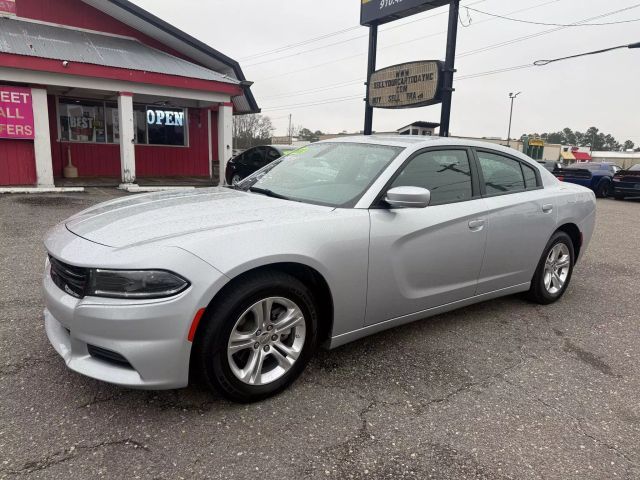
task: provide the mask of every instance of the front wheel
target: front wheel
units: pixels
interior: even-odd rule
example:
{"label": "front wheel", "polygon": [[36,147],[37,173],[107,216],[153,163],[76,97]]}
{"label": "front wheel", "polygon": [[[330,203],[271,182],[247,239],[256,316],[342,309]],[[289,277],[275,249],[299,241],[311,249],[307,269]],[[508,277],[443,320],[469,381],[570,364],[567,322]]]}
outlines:
{"label": "front wheel", "polygon": [[238,174],[234,174],[232,177],[231,181],[231,185],[234,186],[241,182],[242,181],[242,177]]}
{"label": "front wheel", "polygon": [[247,278],[225,293],[221,301],[213,307],[197,345],[195,354],[206,383],[229,399],[243,403],[257,401],[276,394],[288,387],[303,371],[316,348],[318,315],[313,294],[306,286],[294,277],[280,272],[264,272]]}
{"label": "front wheel", "polygon": [[544,305],[553,303],[561,298],[568,287],[572,274],[575,262],[575,254],[572,240],[566,232],[558,231],[552,237],[546,246],[535,273],[532,282],[529,292],[529,298],[533,301]]}

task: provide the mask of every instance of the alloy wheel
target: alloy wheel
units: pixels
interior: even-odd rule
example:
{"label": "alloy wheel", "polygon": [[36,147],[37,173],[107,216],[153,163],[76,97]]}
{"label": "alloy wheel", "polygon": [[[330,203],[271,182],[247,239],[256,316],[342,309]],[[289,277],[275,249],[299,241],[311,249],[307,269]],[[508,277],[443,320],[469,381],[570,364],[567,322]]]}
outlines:
{"label": "alloy wheel", "polygon": [[284,297],[270,297],[257,301],[239,317],[232,329],[227,348],[227,356],[231,370],[238,379],[244,383],[255,386],[268,384],[282,377],[293,367],[300,355],[305,344],[306,326],[304,315],[296,303]]}
{"label": "alloy wheel", "polygon": [[558,243],[551,248],[546,261],[543,280],[545,288],[549,294],[555,295],[562,290],[567,280],[569,274],[571,263],[571,259],[569,249],[564,243]]}

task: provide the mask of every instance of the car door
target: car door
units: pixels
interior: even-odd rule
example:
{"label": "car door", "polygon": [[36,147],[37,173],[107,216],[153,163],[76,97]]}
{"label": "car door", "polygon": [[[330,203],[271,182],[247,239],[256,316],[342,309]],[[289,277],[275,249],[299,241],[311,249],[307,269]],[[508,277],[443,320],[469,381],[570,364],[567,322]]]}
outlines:
{"label": "car door", "polygon": [[255,147],[249,150],[243,154],[242,172],[242,176],[245,177],[250,175],[264,166],[265,158],[265,147],[259,146],[260,147]]}
{"label": "car door", "polygon": [[371,224],[366,324],[370,325],[468,298],[474,296],[484,254],[486,239],[486,206],[480,194],[470,149],[450,147],[446,149],[428,149],[415,154],[400,169],[382,194],[392,188],[400,186],[417,186],[429,189],[433,198],[427,208],[392,209],[383,204],[370,209]]}
{"label": "car door", "polygon": [[477,294],[487,293],[530,282],[545,246],[556,227],[555,201],[547,196],[542,184],[539,172],[523,160],[503,153],[486,149],[476,149],[481,187],[486,202],[488,219],[487,230],[487,246],[483,265],[478,284]]}

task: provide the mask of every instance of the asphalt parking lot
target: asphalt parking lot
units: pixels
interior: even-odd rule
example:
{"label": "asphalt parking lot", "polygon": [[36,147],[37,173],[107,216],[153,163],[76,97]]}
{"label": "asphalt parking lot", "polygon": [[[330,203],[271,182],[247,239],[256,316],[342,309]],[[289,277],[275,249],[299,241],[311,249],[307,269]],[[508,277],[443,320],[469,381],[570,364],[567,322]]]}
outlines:
{"label": "asphalt parking lot", "polygon": [[48,227],[85,207],[118,195],[114,190],[93,189],[83,194],[64,195],[0,196],[0,478],[280,479],[326,478],[543,479],[640,479],[640,201],[598,200],[598,224],[590,249],[576,268],[570,289],[562,301],[547,308],[533,305],[516,296],[477,305],[370,337],[330,352],[320,352],[300,380],[280,396],[258,404],[234,405],[195,386],[180,391],[150,392],[124,390],[83,377],[68,370],[47,341],[43,326],[40,285],[45,258],[41,240]]}

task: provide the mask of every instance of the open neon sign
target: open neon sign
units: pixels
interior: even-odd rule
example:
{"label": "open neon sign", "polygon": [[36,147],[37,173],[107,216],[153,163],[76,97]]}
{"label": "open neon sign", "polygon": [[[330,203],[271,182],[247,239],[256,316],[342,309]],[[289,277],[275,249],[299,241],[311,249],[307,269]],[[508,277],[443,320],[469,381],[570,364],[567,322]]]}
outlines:
{"label": "open neon sign", "polygon": [[147,109],[147,121],[149,125],[172,126],[177,126],[182,127],[184,124],[184,111],[165,110],[161,110]]}

